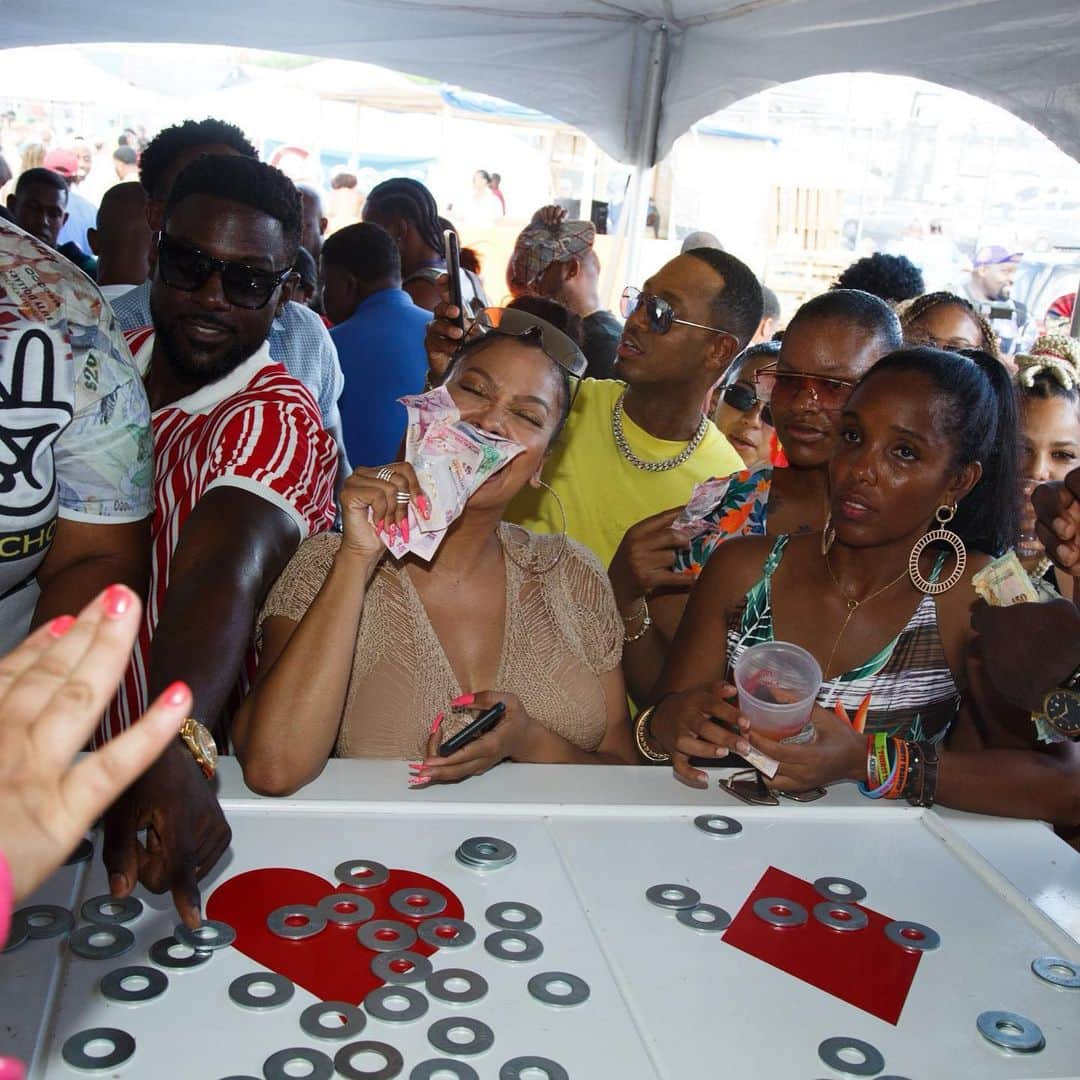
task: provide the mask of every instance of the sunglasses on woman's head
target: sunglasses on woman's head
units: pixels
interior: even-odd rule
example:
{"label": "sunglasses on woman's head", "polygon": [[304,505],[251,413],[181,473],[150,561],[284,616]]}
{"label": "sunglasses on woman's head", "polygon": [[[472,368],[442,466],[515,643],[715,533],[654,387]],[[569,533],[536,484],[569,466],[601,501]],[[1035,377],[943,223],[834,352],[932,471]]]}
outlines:
{"label": "sunglasses on woman's head", "polygon": [[763,423],[772,426],[772,414],[769,405],[760,399],[752,389],[740,383],[733,383],[720,389],[721,401],[740,412],[747,413],[760,404],[762,405],[761,418]]}
{"label": "sunglasses on woman's head", "polygon": [[481,310],[467,332],[465,341],[469,342],[477,337],[493,333],[504,336],[520,338],[532,335],[539,335],[542,352],[576,379],[583,377],[587,367],[587,361],[581,350],[571,338],[547,321],[526,311],[513,308],[488,307]]}
{"label": "sunglasses on woman's head", "polygon": [[185,292],[197,292],[216,271],[220,273],[223,293],[227,301],[234,306],[250,310],[259,310],[269,302],[275,290],[295,272],[292,266],[281,270],[266,270],[235,261],[220,260],[193,246],[161,232],[158,244],[158,264],[162,281],[169,286]]}
{"label": "sunglasses on woman's head", "polygon": [[773,406],[780,400],[791,400],[802,390],[808,391],[815,399],[823,411],[843,411],[856,384],[854,380],[830,378],[796,372],[778,371],[776,363],[762,367],[753,375],[758,397]]}
{"label": "sunglasses on woman's head", "polygon": [[644,292],[635,287],[627,286],[622,293],[620,304],[621,313],[624,319],[628,319],[638,310],[644,310],[649,328],[652,332],[662,335],[667,334],[674,324],[684,325],[724,335],[738,341],[737,336],[726,330],[678,318],[672,305],[666,300],[653,294]]}

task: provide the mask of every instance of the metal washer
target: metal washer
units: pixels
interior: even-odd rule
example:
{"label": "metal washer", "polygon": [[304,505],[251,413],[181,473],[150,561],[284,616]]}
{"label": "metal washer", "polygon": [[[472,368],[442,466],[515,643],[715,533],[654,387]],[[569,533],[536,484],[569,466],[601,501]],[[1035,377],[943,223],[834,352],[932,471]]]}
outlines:
{"label": "metal washer", "polygon": [[[28,937],[33,940],[42,940],[60,936],[72,930],[74,926],[74,918],[70,910],[62,906],[47,904],[37,904],[25,907],[14,913],[13,919],[21,918],[26,925]],[[32,922],[36,918],[47,918],[47,922],[39,924]]]}
{"label": "metal washer", "polygon": [[[869,918],[864,910],[853,905],[843,903],[823,901],[815,905],[812,910],[814,918],[819,922],[833,930],[848,932],[862,930],[869,926]],[[839,911],[840,917],[836,916]]]}
{"label": "metal washer", "polygon": [[[336,880],[340,883],[358,889],[366,889],[378,887],[386,883],[389,879],[389,871],[386,866],[373,860],[357,859],[339,863],[334,872]],[[367,870],[366,874],[356,875],[357,870]]]}
{"label": "metal washer", "polygon": [[[427,956],[405,949],[377,953],[370,965],[373,974],[388,985],[405,985],[423,982],[431,976],[433,970],[431,962]],[[407,962],[412,966],[405,971],[397,970],[393,965]]]}
{"label": "metal washer", "polygon": [[[469,1056],[484,1053],[494,1045],[494,1033],[488,1025],[471,1017],[457,1016],[445,1018],[435,1022],[428,1030],[428,1041],[437,1049],[445,1053],[457,1056]],[[461,1028],[468,1030],[473,1036],[472,1041],[464,1044],[453,1041],[449,1036],[450,1032]]]}
{"label": "metal washer", "polygon": [[[313,1037],[328,1040],[339,1040],[352,1037],[361,1033],[366,1025],[367,1019],[366,1015],[354,1005],[340,1001],[319,1001],[305,1008],[299,1018],[300,1027],[307,1034]],[[344,1018],[344,1022],[337,1026],[328,1026],[322,1023],[322,1017],[331,1014]]]}
{"label": "metal washer", "polygon": [[[372,918],[375,912],[375,905],[370,899],[354,892],[338,892],[322,898],[316,906],[329,923],[348,926],[361,924]],[[353,911],[338,911],[336,905],[352,905]]]}
{"label": "metal washer", "polygon": [[856,903],[866,898],[867,890],[857,882],[843,877],[825,876],[817,879],[813,882],[814,888],[824,899],[842,903]]}
{"label": "metal washer", "polygon": [[[417,990],[407,986],[383,986],[370,991],[365,998],[363,1004],[368,1015],[387,1022],[408,1022],[416,1020],[424,1016],[428,1010],[429,1003],[426,997]],[[407,1003],[406,1009],[390,1009],[387,1005],[387,1001],[393,998],[404,999]]]}
{"label": "metal washer", "polygon": [[434,1058],[418,1063],[410,1073],[410,1080],[430,1080],[434,1077],[447,1073],[453,1074],[456,1080],[479,1080],[479,1074],[466,1062],[449,1058]]}
{"label": "metal washer", "polygon": [[[126,953],[134,946],[136,936],[125,926],[88,923],[72,932],[68,940],[68,946],[73,954],[89,960],[97,960],[114,959]],[[110,939],[107,944],[94,944],[91,939],[99,936],[104,936]]]}
{"label": "metal washer", "polygon": [[[663,883],[649,887],[646,891],[646,898],[651,904],[664,909],[675,911],[695,907],[701,900],[699,892],[687,886],[671,883]],[[667,893],[674,893],[674,896],[668,896]]]}
{"label": "metal washer", "polygon": [[[543,954],[543,943],[533,935],[522,931],[499,930],[491,934],[485,939],[484,946],[487,952],[498,959],[514,962],[526,962],[536,959]],[[524,949],[515,951],[507,948],[507,942],[512,940],[524,943]]]}
{"label": "metal washer", "polygon": [[[256,971],[238,977],[231,982],[228,988],[228,995],[235,1004],[248,1009],[263,1010],[278,1007],[287,1003],[294,996],[295,988],[291,980],[277,973],[268,971]],[[258,996],[251,992],[251,986],[263,983],[270,984],[274,991],[269,995]]]}
{"label": "metal washer", "polygon": [[[862,1077],[875,1076],[885,1068],[884,1056],[871,1044],[854,1037],[832,1037],[824,1040],[818,1047],[819,1058],[829,1067],[845,1075]],[[855,1050],[863,1055],[863,1061],[857,1064],[848,1061],[839,1055],[845,1049]]]}
{"label": "metal washer", "polygon": [[[1005,1050],[1022,1053],[1034,1053],[1042,1050],[1046,1044],[1042,1031],[1037,1024],[1025,1017],[1009,1011],[985,1011],[978,1016],[976,1022],[977,1030],[989,1042]],[[1005,1026],[1019,1029],[1016,1034],[1003,1030]]]}
{"label": "metal washer", "polygon": [[[700,903],[691,908],[683,909],[676,911],[676,920],[686,926],[702,932],[717,932],[725,930],[731,923],[732,919],[730,914],[725,910],[717,906],[706,903]],[[707,916],[704,920],[695,917],[703,913]]]}
{"label": "metal washer", "polygon": [[[335,1056],[334,1065],[337,1072],[347,1080],[391,1080],[400,1074],[404,1066],[403,1056],[396,1048],[386,1043],[372,1040],[362,1040],[342,1046]],[[372,1052],[382,1055],[387,1063],[375,1071],[361,1070],[352,1065],[352,1058],[362,1052]]]}
{"label": "metal washer", "polygon": [[123,924],[131,921],[138,917],[144,909],[144,905],[138,898],[131,896],[116,898],[108,894],[88,898],[81,906],[80,913],[83,920],[101,924]]}
{"label": "metal washer", "polygon": [[[541,911],[530,905],[522,902],[510,901],[493,904],[486,911],[485,915],[490,924],[502,929],[529,931],[541,925],[542,921]],[[519,920],[510,919],[508,915],[513,912],[518,912],[524,917]]]}
{"label": "metal washer", "polygon": [[[475,928],[469,923],[460,919],[445,917],[436,917],[420,923],[416,929],[419,939],[425,943],[440,948],[462,948],[475,942],[476,934]],[[453,929],[457,933],[452,937],[443,937],[436,932],[441,928]]]}
{"label": "metal washer", "polygon": [[[136,1046],[135,1039],[128,1033],[120,1029],[108,1027],[96,1027],[86,1029],[71,1036],[64,1042],[61,1053],[64,1061],[73,1068],[89,1071],[104,1071],[117,1067],[127,1061],[133,1056]],[[86,1046],[97,1041],[105,1041],[111,1043],[113,1048],[110,1053],[99,1056],[92,1056],[86,1053]]]}
{"label": "metal washer", "polygon": [[232,945],[236,938],[236,931],[232,926],[220,921],[204,919],[200,927],[194,930],[181,923],[174,928],[174,938],[196,949],[213,951]]}
{"label": "metal washer", "polygon": [[173,935],[159,940],[152,945],[148,952],[150,960],[162,967],[177,970],[193,968],[202,965],[212,958],[212,951],[195,949],[188,957],[172,957],[170,950],[177,946],[190,947],[179,941]]}
{"label": "metal washer", "polygon": [[[1069,989],[1080,989],[1080,964],[1054,956],[1044,956],[1033,961],[1031,967],[1033,973],[1041,979],[1056,986]],[[1054,969],[1065,969],[1060,972]]]}
{"label": "metal washer", "polygon": [[[385,952],[408,950],[417,942],[417,932],[412,927],[395,920],[382,919],[367,922],[358,928],[356,936],[360,944],[372,951]],[[377,935],[393,932],[395,936],[391,940]]]}
{"label": "metal washer", "polygon": [[[395,891],[391,896],[389,901],[391,908],[400,914],[413,918],[424,918],[437,915],[444,911],[447,905],[446,897],[433,890],[425,888],[406,888]],[[425,902],[418,905],[409,902],[415,898],[419,898]]]}
{"label": "metal washer", "polygon": [[514,861],[517,856],[516,848],[511,844],[495,837],[480,836],[468,838],[458,847],[455,856],[460,863],[476,870],[489,870],[503,867]]}
{"label": "metal washer", "polygon": [[[885,926],[884,931],[887,938],[895,944],[909,951],[921,952],[935,950],[940,946],[940,936],[936,931],[926,925],[915,922],[899,920],[894,920]],[[917,933],[919,937],[910,937],[904,931],[911,931]]]}
{"label": "metal washer", "polygon": [[742,832],[744,826],[737,820],[727,816],[716,814],[703,814],[694,818],[694,824],[698,829],[711,836],[734,836]]}
{"label": "metal washer", "polygon": [[[441,1001],[457,1004],[467,1004],[480,1000],[486,996],[489,987],[486,978],[467,969],[447,968],[432,974],[427,980],[425,986],[431,996]],[[448,985],[453,980],[462,980],[469,984],[467,989],[462,991],[450,989]]]}
{"label": "metal washer", "polygon": [[[527,988],[532,997],[548,1005],[563,1007],[569,1007],[583,1004],[590,997],[590,987],[583,979],[570,973],[558,971],[552,971],[535,975],[528,981]],[[561,981],[570,987],[569,993],[561,994],[551,991],[550,984]]]}
{"label": "metal washer", "polygon": [[[784,928],[800,926],[806,923],[808,919],[808,913],[803,906],[794,901],[779,897],[768,897],[756,900],[752,907],[753,913],[763,921],[775,927]],[[772,910],[775,906],[787,909],[787,914],[780,914]]]}
{"label": "metal washer", "polygon": [[543,1072],[548,1080],[570,1080],[569,1074],[565,1068],[553,1060],[533,1055],[526,1055],[517,1057],[508,1061],[501,1066],[499,1073],[499,1080],[520,1080],[526,1072],[539,1070]]}
{"label": "metal washer", "polygon": [[[271,912],[266,919],[267,928],[276,936],[289,940],[303,940],[314,936],[323,931],[327,924],[327,917],[315,906],[303,904],[293,904],[280,907]],[[306,920],[303,924],[297,925],[290,924],[288,920],[294,918],[302,918]]]}
{"label": "metal washer", "polygon": [[[146,966],[134,965],[125,967],[117,968],[103,976],[99,983],[100,992],[107,1000],[122,1004],[139,1004],[159,997],[168,987],[168,977],[159,969]],[[147,985],[136,990],[130,990],[123,987],[123,982],[130,978],[144,978]]]}
{"label": "metal washer", "polygon": [[332,1080],[335,1069],[334,1061],[321,1051],[304,1047],[293,1047],[278,1051],[266,1059],[263,1065],[263,1073],[265,1080],[291,1080],[293,1074],[286,1072],[286,1068],[292,1061],[303,1060],[312,1066],[311,1071],[305,1074],[306,1080]]}

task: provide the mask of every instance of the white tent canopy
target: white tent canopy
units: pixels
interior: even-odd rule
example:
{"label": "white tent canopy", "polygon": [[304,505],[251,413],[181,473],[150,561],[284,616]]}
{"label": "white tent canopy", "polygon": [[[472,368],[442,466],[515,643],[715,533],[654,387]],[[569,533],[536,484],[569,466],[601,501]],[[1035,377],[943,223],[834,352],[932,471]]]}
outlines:
{"label": "white tent canopy", "polygon": [[369,62],[487,92],[542,111],[580,128],[615,158],[643,166],[665,155],[674,140],[701,117],[778,83],[839,71],[870,71],[910,75],[972,93],[1004,107],[1039,128],[1067,153],[1080,159],[1080,4],[1075,0],[742,0],[338,0],[261,0],[255,5],[215,0],[0,0],[0,22],[5,46],[74,42],[161,42],[231,44]]}

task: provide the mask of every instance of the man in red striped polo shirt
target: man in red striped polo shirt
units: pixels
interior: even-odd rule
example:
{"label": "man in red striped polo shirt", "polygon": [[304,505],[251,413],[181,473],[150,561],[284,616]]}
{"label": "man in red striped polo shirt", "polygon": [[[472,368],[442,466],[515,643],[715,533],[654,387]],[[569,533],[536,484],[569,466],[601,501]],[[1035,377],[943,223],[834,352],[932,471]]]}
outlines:
{"label": "man in red striped polo shirt", "polygon": [[[167,205],[151,290],[152,326],[126,335],[151,403],[155,458],[152,576],[143,625],[130,668],[106,721],[105,737],[119,733],[171,680],[184,679],[194,692],[193,717],[224,737],[233,696],[241,692],[251,660],[253,620],[268,590],[303,539],[332,525],[336,450],[309,390],[269,357],[267,339],[273,319],[290,298],[301,223],[300,195],[281,172],[246,156],[207,156],[194,161],[177,178]],[[139,879],[153,891],[171,890],[182,920],[193,928],[200,923],[198,882],[227,848],[231,834],[193,750],[179,739],[107,814],[104,856],[113,895],[126,895]],[[145,847],[135,836],[142,827],[149,829]]]}

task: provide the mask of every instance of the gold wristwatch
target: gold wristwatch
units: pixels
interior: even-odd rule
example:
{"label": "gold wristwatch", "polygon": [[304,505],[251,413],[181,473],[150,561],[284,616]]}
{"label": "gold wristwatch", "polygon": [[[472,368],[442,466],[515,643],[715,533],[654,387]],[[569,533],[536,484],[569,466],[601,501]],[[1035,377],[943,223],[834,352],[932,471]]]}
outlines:
{"label": "gold wristwatch", "polygon": [[1065,688],[1055,688],[1045,695],[1041,711],[1035,717],[1042,720],[1061,735],[1070,740],[1080,740],[1080,694],[1077,690]]}
{"label": "gold wristwatch", "polygon": [[216,771],[218,760],[218,753],[215,741],[209,730],[200,722],[192,717],[184,720],[179,729],[179,735],[194,757],[207,779],[212,779]]}

